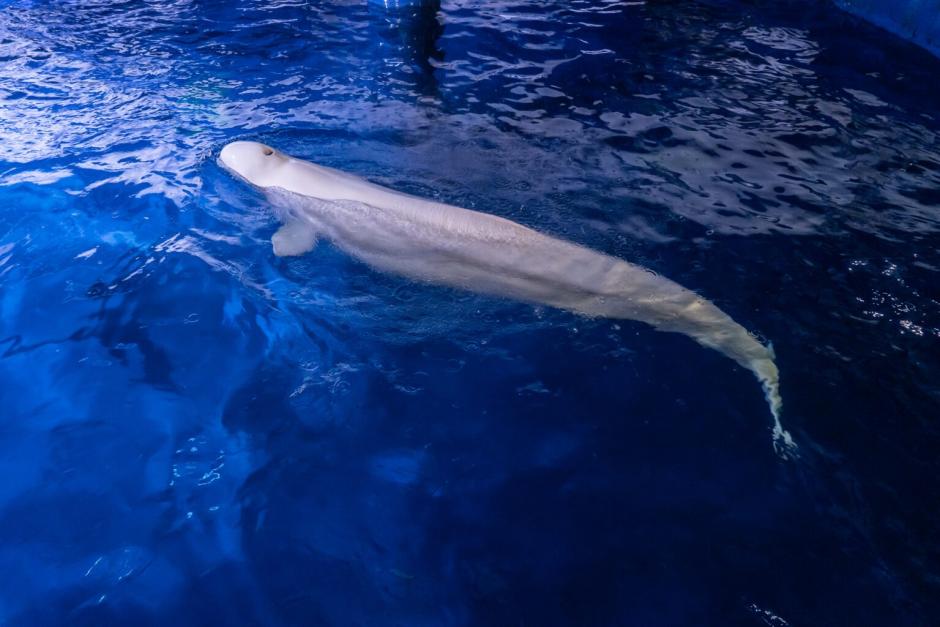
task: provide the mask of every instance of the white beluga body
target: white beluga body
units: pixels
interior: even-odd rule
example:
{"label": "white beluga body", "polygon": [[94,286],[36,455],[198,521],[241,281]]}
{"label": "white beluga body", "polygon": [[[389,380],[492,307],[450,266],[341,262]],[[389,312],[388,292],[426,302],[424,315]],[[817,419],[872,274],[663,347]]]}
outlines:
{"label": "white beluga body", "polygon": [[773,416],[775,442],[784,452],[795,445],[778,420],[782,404],[773,352],[711,302],[672,281],[642,267],[536,231],[506,219],[397,192],[347,173],[296,159],[260,143],[239,141],[224,146],[219,158],[222,166],[270,195],[284,223],[272,239],[275,254],[281,256],[300,255],[313,249],[319,237],[329,240],[340,249],[375,268],[414,279],[551,306],[589,316],[641,321],[661,330],[681,333],[723,354],[754,373],[762,385]]}

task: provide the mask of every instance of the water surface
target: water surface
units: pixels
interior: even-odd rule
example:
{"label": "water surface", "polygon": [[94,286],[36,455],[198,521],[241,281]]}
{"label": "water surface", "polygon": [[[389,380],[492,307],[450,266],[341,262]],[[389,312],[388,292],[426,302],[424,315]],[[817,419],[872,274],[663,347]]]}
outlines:
{"label": "water surface", "polygon": [[[449,1],[412,10],[354,1],[23,2],[3,2],[0,24],[0,622],[12,625],[932,625],[940,618],[940,252],[940,60],[821,3],[717,1],[625,2]],[[703,294],[775,347],[787,426],[799,445],[799,457],[783,461],[773,450],[768,409],[751,374],[684,337],[380,275],[326,244],[301,258],[276,259],[268,241],[278,225],[264,198],[220,170],[214,156],[233,139],[253,139],[394,188],[495,214],[643,265]]]}

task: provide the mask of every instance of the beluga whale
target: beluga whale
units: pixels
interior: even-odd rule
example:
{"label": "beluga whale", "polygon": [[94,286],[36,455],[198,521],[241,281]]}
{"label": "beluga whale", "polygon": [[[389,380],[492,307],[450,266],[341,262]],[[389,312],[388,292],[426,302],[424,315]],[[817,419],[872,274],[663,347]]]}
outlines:
{"label": "beluga whale", "polygon": [[783,456],[796,445],[779,420],[782,404],[779,388],[779,375],[772,347],[763,344],[716,305],[679,284],[638,265],[536,231],[507,219],[414,196],[377,185],[357,176],[289,156],[269,146],[251,141],[236,141],[223,147],[218,158],[222,167],[266,193],[283,224],[271,239],[276,256],[295,256],[311,251],[321,237],[375,269],[414,279],[562,309],[585,316],[640,321],[661,331],[681,333],[724,355],[752,372],[761,384],[773,418],[774,445]]}

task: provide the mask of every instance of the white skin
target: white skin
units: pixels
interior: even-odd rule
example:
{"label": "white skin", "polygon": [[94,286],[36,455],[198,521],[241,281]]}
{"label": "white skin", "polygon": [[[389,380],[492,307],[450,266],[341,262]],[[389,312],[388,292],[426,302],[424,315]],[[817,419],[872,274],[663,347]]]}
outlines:
{"label": "white skin", "polygon": [[779,420],[781,400],[774,354],[718,307],[689,290],[642,267],[543,234],[503,218],[415,197],[376,185],[353,175],[297,159],[259,143],[238,141],[223,147],[219,159],[222,166],[269,194],[285,224],[271,239],[277,256],[301,255],[313,249],[319,236],[328,239],[345,252],[379,270],[419,280],[551,306],[588,316],[642,321],[660,330],[681,333],[723,354],[754,373],[762,385],[774,419],[774,439],[783,454],[795,446]]}

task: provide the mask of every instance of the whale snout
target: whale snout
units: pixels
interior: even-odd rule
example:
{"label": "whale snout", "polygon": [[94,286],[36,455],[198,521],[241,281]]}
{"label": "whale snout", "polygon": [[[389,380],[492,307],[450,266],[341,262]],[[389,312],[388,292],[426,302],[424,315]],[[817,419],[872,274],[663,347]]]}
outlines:
{"label": "whale snout", "polygon": [[265,187],[265,177],[278,162],[284,159],[276,150],[262,143],[247,141],[234,141],[223,147],[219,154],[219,162],[224,168],[245,179],[252,184]]}
{"label": "whale snout", "polygon": [[234,141],[223,147],[219,155],[221,162],[227,167],[237,167],[239,164],[244,163],[248,160],[254,160],[261,157],[274,155],[274,149],[264,144],[258,142],[246,141]]}

